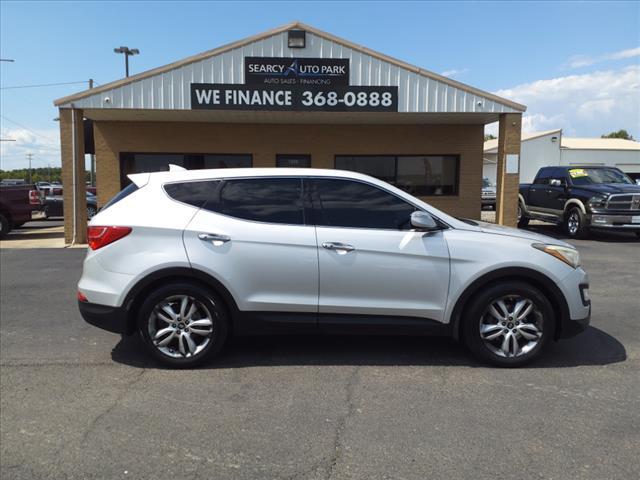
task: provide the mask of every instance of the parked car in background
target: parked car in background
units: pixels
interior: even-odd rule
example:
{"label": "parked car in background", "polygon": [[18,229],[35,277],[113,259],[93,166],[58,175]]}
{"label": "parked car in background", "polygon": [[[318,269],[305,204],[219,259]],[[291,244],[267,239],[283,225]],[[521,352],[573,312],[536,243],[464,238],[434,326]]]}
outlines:
{"label": "parked car in background", "polygon": [[593,166],[544,167],[540,169],[533,184],[520,184],[518,214],[518,227],[525,227],[531,218],[561,225],[570,237],[587,238],[590,229],[599,229],[620,230],[634,232],[640,237],[640,186],[620,170],[614,167]]}
{"label": "parked car in background", "polygon": [[32,212],[41,209],[41,198],[40,194],[34,185],[0,185],[0,238],[4,237],[14,228],[20,227],[25,223],[31,220],[31,216]]}
{"label": "parked car in background", "polygon": [[496,187],[492,184],[488,178],[483,178],[482,196],[482,200],[481,207],[488,207],[491,209],[495,209],[496,205]]}
{"label": "parked car in background", "polygon": [[[61,193],[60,195],[50,195],[45,197],[42,203],[42,208],[45,218],[56,217],[60,217],[64,215],[63,197]],[[87,218],[90,219],[98,212],[97,202],[97,197],[93,194],[89,192],[86,192]]]}
{"label": "parked car in background", "polygon": [[129,175],[132,182],[95,216],[88,227],[88,249],[77,293],[80,312],[87,322],[108,330],[128,334],[138,331],[152,356],[169,366],[190,367],[218,354],[230,334],[314,332],[389,333],[450,335],[463,341],[477,357],[500,366],[520,366],[538,357],[552,340],[577,334],[588,325],[591,311],[588,277],[580,265],[579,251],[567,243],[531,232],[451,217],[404,191],[375,178],[353,172],[311,169],[253,169],[249,168],[161,172]]}

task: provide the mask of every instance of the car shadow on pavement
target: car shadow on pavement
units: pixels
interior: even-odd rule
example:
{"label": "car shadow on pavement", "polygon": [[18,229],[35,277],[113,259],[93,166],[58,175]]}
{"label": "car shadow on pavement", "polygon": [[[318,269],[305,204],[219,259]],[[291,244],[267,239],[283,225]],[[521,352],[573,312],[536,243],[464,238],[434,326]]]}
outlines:
{"label": "car shadow on pavement", "polygon": [[[274,336],[232,338],[219,358],[199,368],[207,369],[236,368],[263,366],[292,366],[351,365],[374,366],[452,366],[487,367],[474,359],[464,346],[449,337],[385,336],[352,336],[324,335],[308,336],[288,335]],[[624,361],[627,357],[625,348],[618,340],[603,331],[590,326],[586,331],[571,339],[554,342],[539,360],[527,368],[550,368],[595,365],[605,365]],[[146,368],[163,368],[149,356],[138,336],[122,338],[112,351],[112,359],[116,362],[135,367]]]}
{"label": "car shadow on pavement", "polygon": [[[595,229],[590,231],[587,240],[606,243],[640,243],[640,238],[633,232],[623,232],[599,230]],[[563,240],[575,240],[570,237],[558,226],[547,224],[531,224],[525,228],[530,231]]]}

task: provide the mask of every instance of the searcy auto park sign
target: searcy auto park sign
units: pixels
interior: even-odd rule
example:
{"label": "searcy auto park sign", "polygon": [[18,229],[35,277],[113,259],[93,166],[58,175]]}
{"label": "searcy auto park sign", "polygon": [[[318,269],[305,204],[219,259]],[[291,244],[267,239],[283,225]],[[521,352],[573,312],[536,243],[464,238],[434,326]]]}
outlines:
{"label": "searcy auto park sign", "polygon": [[213,84],[195,83],[191,84],[191,109],[228,110],[283,111],[313,111],[396,112],[398,108],[398,87],[349,86],[349,59],[279,58],[245,57],[244,69],[245,77],[245,84]]}

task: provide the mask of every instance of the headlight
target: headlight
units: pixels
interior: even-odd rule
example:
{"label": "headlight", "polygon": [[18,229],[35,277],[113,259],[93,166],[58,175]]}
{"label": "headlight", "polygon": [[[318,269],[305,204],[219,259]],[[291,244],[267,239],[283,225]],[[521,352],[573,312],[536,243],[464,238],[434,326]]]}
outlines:
{"label": "headlight", "polygon": [[537,249],[549,254],[564,262],[574,268],[580,267],[580,256],[578,251],[573,248],[556,245],[537,243],[535,243],[531,246]]}
{"label": "headlight", "polygon": [[606,208],[606,204],[608,200],[609,196],[605,194],[601,194],[595,196],[590,199],[588,203],[590,208],[594,209],[601,209]]}

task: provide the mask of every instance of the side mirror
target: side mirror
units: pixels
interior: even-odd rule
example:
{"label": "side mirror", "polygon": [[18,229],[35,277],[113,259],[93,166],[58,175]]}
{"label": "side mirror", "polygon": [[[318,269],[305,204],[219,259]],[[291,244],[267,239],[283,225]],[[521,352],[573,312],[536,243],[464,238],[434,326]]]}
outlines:
{"label": "side mirror", "polygon": [[549,183],[551,185],[549,186],[553,186],[557,187],[562,186],[562,181],[559,179],[551,179]]}
{"label": "side mirror", "polygon": [[442,229],[435,221],[432,216],[425,212],[421,211],[416,211],[412,213],[410,218],[412,226],[421,230],[428,231],[433,231]]}

